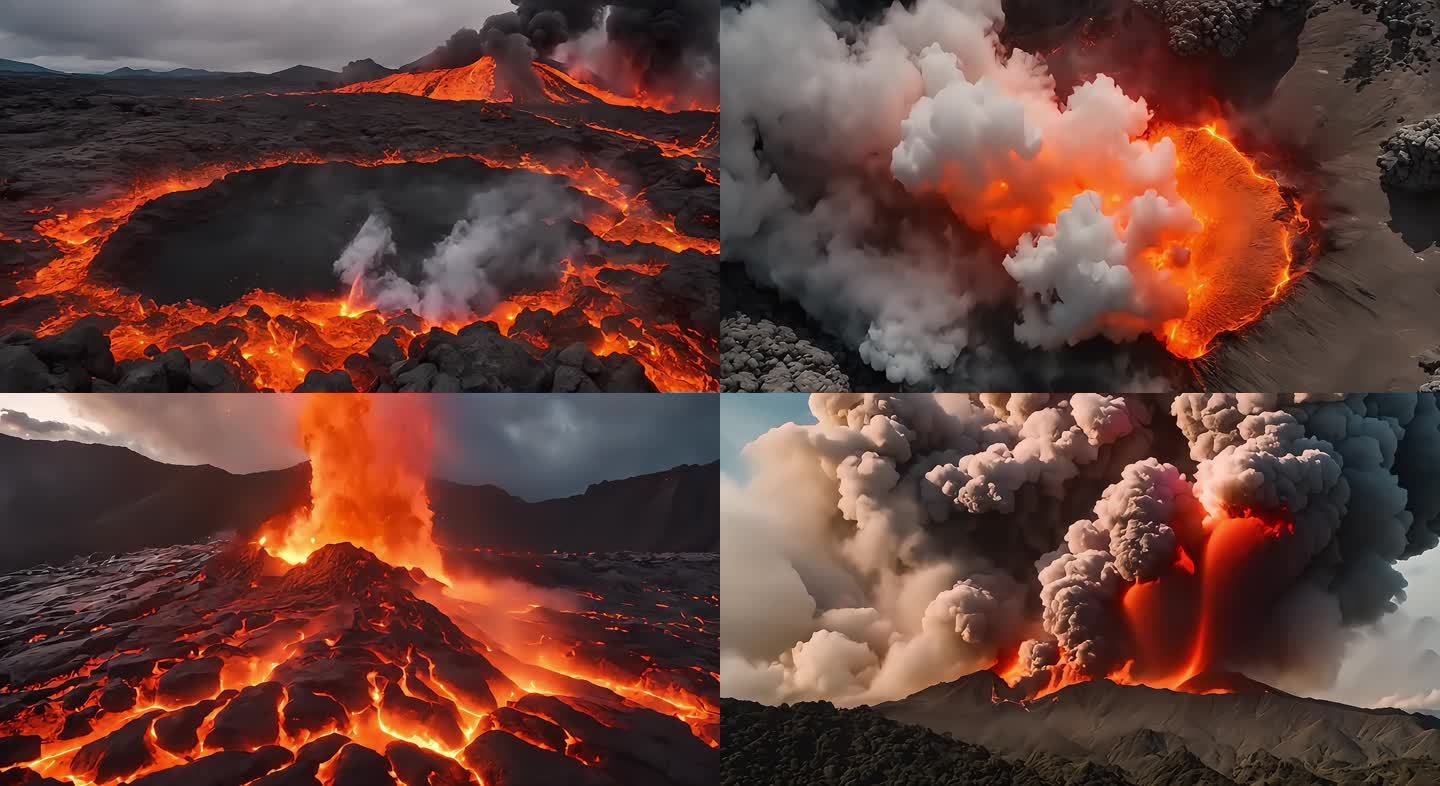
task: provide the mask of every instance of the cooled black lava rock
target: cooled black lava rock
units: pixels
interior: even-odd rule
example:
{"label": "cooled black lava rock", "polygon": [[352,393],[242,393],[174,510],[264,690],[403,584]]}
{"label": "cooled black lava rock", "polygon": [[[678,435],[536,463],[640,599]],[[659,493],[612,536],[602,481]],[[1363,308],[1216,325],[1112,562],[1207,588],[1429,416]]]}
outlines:
{"label": "cooled black lava rock", "polygon": [[0,767],[6,767],[25,762],[34,760],[40,757],[42,738],[38,736],[28,735],[18,735],[14,736],[0,737]]}
{"label": "cooled black lava rock", "polygon": [[722,320],[720,345],[721,351],[720,381],[723,392],[773,392],[792,391],[815,392],[836,392],[850,390],[850,381],[837,365],[833,355],[798,337],[793,330],[764,319],[755,324],[742,312]]}
{"label": "cooled black lava rock", "polygon": [[1381,170],[1381,181],[1386,185],[1409,191],[1424,192],[1440,190],[1440,115],[1435,115],[1415,122],[1400,126],[1381,146],[1382,152],[1377,159],[1377,164]]}
{"label": "cooled black lava rock", "polygon": [[1308,0],[1135,0],[1136,4],[1163,22],[1168,28],[1170,49],[1179,55],[1192,55],[1212,50],[1229,57],[1239,53],[1258,17],[1267,7],[1287,12],[1296,12],[1308,5]]}

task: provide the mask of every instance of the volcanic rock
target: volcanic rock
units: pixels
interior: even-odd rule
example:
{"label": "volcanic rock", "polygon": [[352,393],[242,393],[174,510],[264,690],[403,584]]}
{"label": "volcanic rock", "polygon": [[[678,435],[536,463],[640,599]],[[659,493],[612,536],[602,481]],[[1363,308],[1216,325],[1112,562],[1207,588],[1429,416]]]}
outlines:
{"label": "volcanic rock", "polygon": [[205,739],[206,748],[230,750],[250,750],[275,743],[279,736],[279,706],[284,689],[279,683],[267,682],[245,688],[215,716],[213,728]]}
{"label": "volcanic rock", "polygon": [[113,713],[122,712],[136,705],[137,693],[136,689],[124,683],[116,683],[106,687],[100,696],[99,705],[104,711]]}
{"label": "volcanic rock", "polygon": [[155,721],[153,729],[156,743],[162,749],[181,756],[194,750],[199,744],[198,731],[202,723],[218,708],[231,700],[237,692],[232,690],[226,692],[216,699],[201,701],[166,714]]}
{"label": "volcanic rock", "polygon": [[348,371],[339,370],[327,373],[319,370],[310,370],[302,384],[294,391],[300,393],[314,392],[337,393],[350,393],[357,392],[354,383]]}
{"label": "volcanic rock", "polygon": [[134,393],[151,393],[168,392],[170,375],[161,363],[154,361],[126,361],[118,365],[120,378],[117,384],[121,392]]}
{"label": "volcanic rock", "polygon": [[462,760],[477,773],[487,786],[612,786],[616,782],[593,771],[581,764],[560,754],[533,746],[504,731],[489,731],[480,735],[461,754]]}
{"label": "volcanic rock", "polygon": [[117,731],[81,747],[72,760],[70,766],[75,773],[92,781],[103,782],[125,777],[134,773],[152,762],[154,757],[146,742],[153,721],[163,713],[157,711],[149,713],[127,723]]}
{"label": "volcanic rock", "polygon": [[0,389],[16,392],[44,392],[56,389],[57,383],[50,373],[48,366],[33,354],[27,346],[16,344],[0,346]]}
{"label": "volcanic rock", "polygon": [[564,730],[557,725],[538,716],[529,714],[510,707],[503,707],[496,710],[489,718],[492,728],[507,732],[530,742],[560,753],[565,753],[567,744]]}
{"label": "volcanic rock", "polygon": [[1386,185],[1405,190],[1418,192],[1440,190],[1440,115],[1436,115],[1399,127],[1381,146],[1382,152],[1376,161],[1381,170],[1381,181]]}
{"label": "volcanic rock", "polygon": [[302,687],[294,687],[288,692],[283,719],[283,728],[289,736],[298,736],[304,732],[313,733],[332,727],[344,730],[349,725],[349,718],[344,706],[330,696],[318,694]]}
{"label": "volcanic rock", "polygon": [[384,756],[368,748],[355,744],[350,744],[343,747],[335,760],[331,774],[333,786],[394,786],[395,781],[389,774],[389,763]]}
{"label": "volcanic rock", "polygon": [[737,313],[722,321],[720,380],[722,392],[839,392],[849,390],[850,380],[837,366],[833,355],[798,337],[793,330],[763,319],[753,325],[748,315]]}
{"label": "volcanic rock", "polygon": [[217,657],[208,657],[195,660],[185,661],[165,672],[157,682],[157,699],[168,704],[188,705],[218,693],[220,686],[220,673],[224,664],[223,660]]}
{"label": "volcanic rock", "polygon": [[65,782],[44,777],[27,768],[16,768],[8,770],[0,771],[0,786],[68,786]]}
{"label": "volcanic rock", "polygon": [[253,751],[224,751],[207,756],[193,762],[151,774],[134,781],[132,786],[243,786],[291,761],[293,756],[289,751],[277,746],[265,746]]}
{"label": "volcanic rock", "polygon": [[116,366],[111,350],[110,337],[100,327],[92,323],[83,323],[63,333],[38,339],[31,345],[32,353],[52,367],[56,364],[77,365],[91,376],[112,381],[116,380]]}
{"label": "volcanic rock", "polygon": [[17,735],[13,736],[0,737],[0,768],[7,767],[39,758],[41,753],[42,737],[31,735]]}
{"label": "volcanic rock", "polygon": [[407,742],[397,741],[388,745],[385,752],[400,783],[406,786],[479,786],[473,775],[455,761]]}

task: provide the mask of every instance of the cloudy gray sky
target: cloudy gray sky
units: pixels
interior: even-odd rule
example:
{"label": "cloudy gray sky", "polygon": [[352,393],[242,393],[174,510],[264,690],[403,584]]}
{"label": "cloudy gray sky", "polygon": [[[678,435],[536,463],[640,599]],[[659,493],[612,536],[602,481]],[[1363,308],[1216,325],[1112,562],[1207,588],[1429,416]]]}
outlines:
{"label": "cloudy gray sky", "polygon": [[[492,394],[422,397],[434,410],[434,474],[460,482],[494,484],[530,500],[577,494],[591,483],[634,476],[687,463],[706,463],[718,460],[718,397],[701,394],[558,396]],[[304,395],[245,394],[208,396],[0,394],[0,435],[121,445],[168,463],[209,464],[241,473],[286,467],[305,459],[293,437]],[[394,421],[404,402],[376,396],[373,406]]]}
{"label": "cloudy gray sky", "polygon": [[57,70],[76,72],[104,72],[121,66],[158,68],[191,67],[216,70],[272,72],[301,63],[336,70],[351,61],[368,57],[393,68],[426,54],[460,27],[477,27],[490,15],[512,7],[504,0],[0,0],[0,58],[29,62]]}

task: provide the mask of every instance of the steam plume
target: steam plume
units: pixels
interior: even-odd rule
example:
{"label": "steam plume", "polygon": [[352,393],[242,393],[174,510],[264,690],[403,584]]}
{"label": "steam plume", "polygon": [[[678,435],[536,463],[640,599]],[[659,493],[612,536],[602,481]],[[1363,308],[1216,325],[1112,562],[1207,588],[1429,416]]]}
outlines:
{"label": "steam plume", "polygon": [[1187,313],[1186,286],[1173,274],[1188,262],[1182,244],[1201,226],[1176,189],[1176,146],[1143,138],[1151,112],[1104,74],[1082,84],[1058,86],[1041,59],[1022,51],[1007,51],[997,39],[1005,18],[999,0],[917,0],[910,8],[895,3],[874,22],[841,21],[813,0],[759,0],[743,8],[723,9],[720,36],[726,56],[722,126],[722,241],[728,255],[746,263],[753,278],[794,298],[893,382],[918,385],[956,367],[966,353],[1004,342],[1053,351],[1099,336],[1118,343],[1154,333]]}

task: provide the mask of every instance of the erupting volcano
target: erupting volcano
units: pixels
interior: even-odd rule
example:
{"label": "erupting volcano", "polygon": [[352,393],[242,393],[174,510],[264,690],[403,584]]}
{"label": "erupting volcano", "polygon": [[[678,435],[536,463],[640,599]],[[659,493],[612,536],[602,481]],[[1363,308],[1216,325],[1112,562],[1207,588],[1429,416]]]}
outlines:
{"label": "erupting volcano", "polygon": [[[114,102],[142,106],[151,123],[125,124],[109,105],[90,104],[111,128],[100,144],[142,153],[95,155],[56,134],[46,145],[10,158],[21,177],[44,183],[0,211],[10,274],[0,294],[0,321],[8,354],[0,360],[0,387],[11,390],[224,391],[228,390],[523,391],[712,391],[718,348],[714,261],[718,253],[718,182],[713,175],[716,111],[656,113],[642,107],[672,103],[613,94],[537,59],[528,67],[539,94],[516,95],[495,57],[487,55],[460,67],[410,71],[324,91],[243,92],[219,82],[220,94],[182,97],[193,86],[177,80],[150,80]],[[384,193],[340,191],[319,174],[310,193],[275,197],[266,209],[310,216],[283,232],[254,210],[227,210],[208,195],[261,191],[297,170],[396,169],[415,193],[426,188],[425,167],[462,164],[494,173],[498,183],[443,198],[455,207],[507,188],[503,176],[543,175],[557,196],[521,211],[518,197],[497,197],[467,213],[456,207],[449,227],[419,231],[434,215],[385,216],[399,250],[380,244],[357,259],[344,242],[368,226],[360,204],[386,201]],[[146,290],[147,265],[179,256],[187,232],[213,221],[257,256],[247,265],[231,249],[197,249],[190,241],[162,296]],[[11,116],[92,88],[81,76],[6,90]],[[179,141],[224,118],[227,134],[202,146]],[[226,291],[214,296],[187,293],[173,279],[194,276]],[[329,284],[317,286],[315,271],[334,266]],[[203,206],[209,214],[186,213],[186,205]],[[453,186],[436,184],[427,199]]]}
{"label": "erupting volcano", "polygon": [[[1389,758],[1414,756],[1416,772],[1440,772],[1435,717],[1409,716],[1403,709],[1433,712],[1432,668],[1436,606],[1406,592],[1407,578],[1424,575],[1440,532],[1434,456],[1440,455],[1440,404],[1434,394],[1306,395],[1306,394],[1073,395],[1048,394],[813,394],[808,415],[739,410],[733,427],[753,434],[757,417],[774,426],[742,451],[749,479],[722,490],[722,695],[780,707],[763,714],[741,702],[733,706],[760,728],[724,730],[781,752],[789,744],[774,738],[803,733],[829,738],[877,725],[869,709],[835,716],[833,706],[871,708],[882,717],[951,734],[1029,767],[1038,752],[1059,757],[1061,769],[1035,775],[1043,783],[1073,782],[1069,767],[1090,760],[1119,770],[1099,783],[1167,783],[1202,765],[1242,784],[1288,768],[1341,782],[1377,777],[1375,767]],[[902,768],[900,751],[931,745],[882,724],[871,732],[887,740],[894,763],[852,762],[849,767]],[[776,761],[802,781],[808,764]],[[884,783],[923,782],[920,771]],[[920,766],[924,773],[953,770],[954,765]],[[737,749],[736,768],[756,754]]]}
{"label": "erupting volcano", "polygon": [[1229,103],[1205,92],[1219,66],[1192,63],[1113,40],[1137,34],[1123,22],[1087,27],[1074,20],[1108,5],[1053,11],[1025,3],[957,5],[929,0],[894,7],[765,0],[739,8],[722,20],[722,47],[741,54],[726,65],[723,245],[736,272],[725,277],[730,303],[721,363],[722,390],[828,391],[839,389],[1093,389],[1143,380],[1180,389],[1225,373],[1230,345],[1241,345],[1293,290],[1320,252],[1319,227],[1305,211],[1303,153]]}
{"label": "erupting volcano", "polygon": [[[377,412],[365,397],[305,396],[298,437],[310,460],[308,501],[230,540],[144,549],[0,575],[5,632],[0,643],[0,781],[76,784],[362,784],[510,786],[525,784],[706,784],[713,777],[718,741],[714,558],[697,555],[514,553],[439,546],[427,485],[431,435],[429,405],[417,397]],[[493,512],[476,506],[467,515],[482,519]]]}

